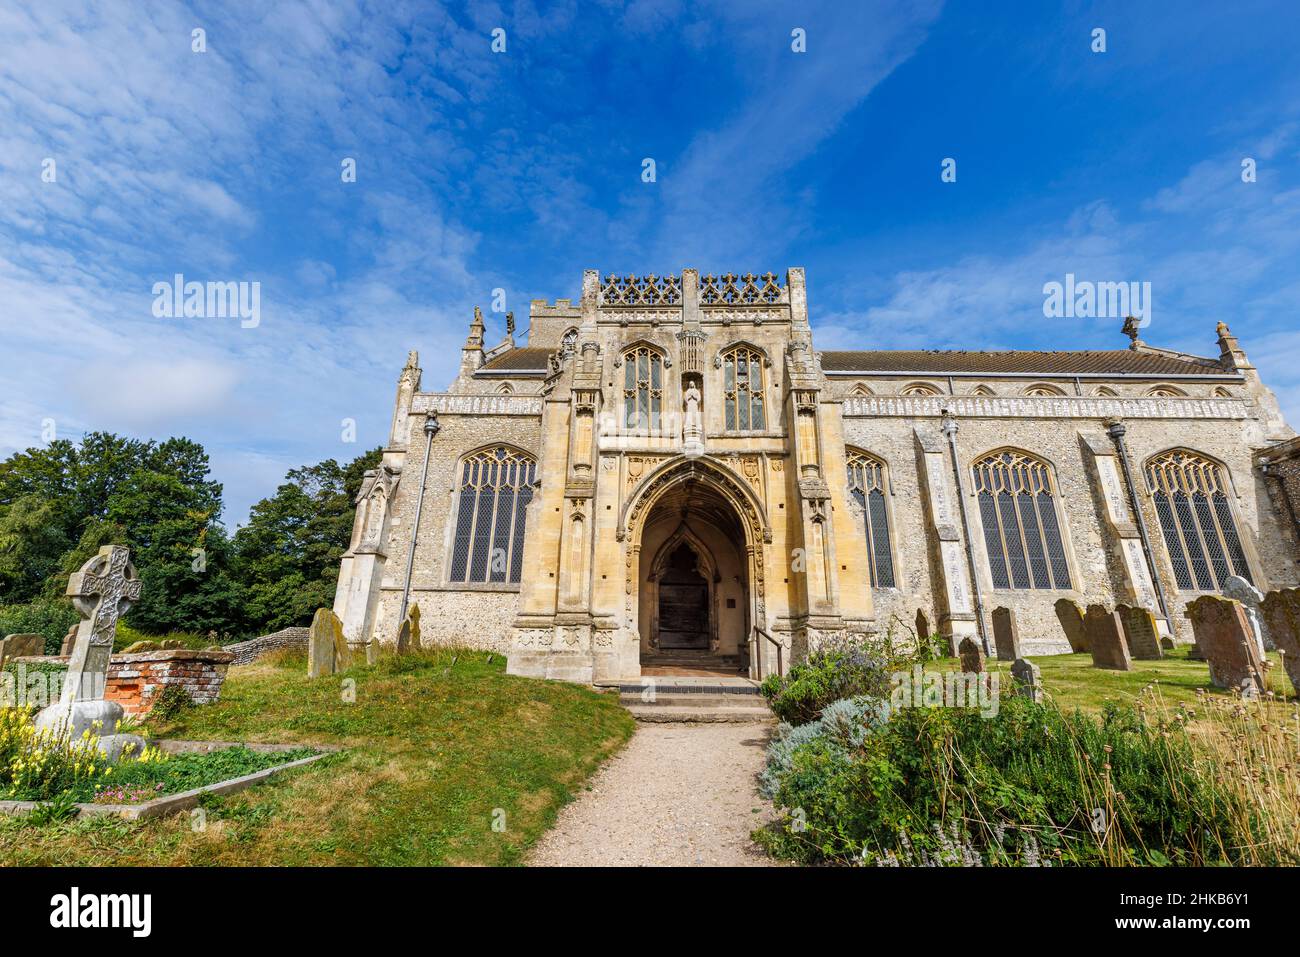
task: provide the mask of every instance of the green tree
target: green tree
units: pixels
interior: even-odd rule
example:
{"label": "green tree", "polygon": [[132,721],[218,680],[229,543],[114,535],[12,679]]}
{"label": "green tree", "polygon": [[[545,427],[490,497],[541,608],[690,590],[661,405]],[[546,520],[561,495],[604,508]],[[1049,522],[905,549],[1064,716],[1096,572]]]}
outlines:
{"label": "green tree", "polygon": [[7,507],[0,509],[0,598],[14,596],[23,601],[28,600],[40,590],[42,583],[59,569],[61,557],[70,546],[63,524],[56,516],[54,503],[35,492],[28,492],[18,497]]}
{"label": "green tree", "polygon": [[131,439],[106,433],[88,433],[78,445],[63,439],[19,453],[0,463],[0,601],[12,618],[18,605],[62,601],[68,574],[80,568],[105,543],[127,544],[145,586],[142,599],[127,616],[132,625],[147,631],[232,629],[237,600],[228,572],[230,546],[220,522],[222,487],[209,478],[209,460],[202,446],[186,438],[172,438],[160,443]]}
{"label": "green tree", "polygon": [[334,458],[290,471],[276,493],[253,506],[248,523],[234,535],[237,570],[248,619],[266,630],[309,623],[316,608],[332,606],[340,559],[350,540],[354,511],[353,500],[359,491],[367,469],[377,467],[382,452],[375,448],[342,467]]}

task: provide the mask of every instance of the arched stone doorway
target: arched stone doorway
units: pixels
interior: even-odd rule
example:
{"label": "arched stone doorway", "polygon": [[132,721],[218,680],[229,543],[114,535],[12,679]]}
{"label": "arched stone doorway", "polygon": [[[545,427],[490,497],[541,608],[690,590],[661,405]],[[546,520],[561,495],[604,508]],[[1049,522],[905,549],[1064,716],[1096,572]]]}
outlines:
{"label": "arched stone doorway", "polygon": [[753,674],[756,664],[750,661],[751,635],[755,626],[771,629],[765,610],[765,549],[772,543],[772,532],[759,496],[736,473],[708,455],[670,458],[642,477],[622,506],[617,537],[624,543],[626,563],[625,629],[634,640],[626,649],[633,655],[624,659],[624,674],[641,674],[648,659],[663,654],[658,647],[660,635],[658,578],[683,542],[696,559],[695,572],[711,586],[707,598],[709,650],[686,649],[678,654],[704,655]]}
{"label": "arched stone doorway", "polygon": [[750,623],[749,576],[744,530],[732,506],[714,489],[705,483],[688,483],[666,492],[648,513],[642,537],[639,618],[643,662],[655,656],[705,655],[739,668],[746,653]]}

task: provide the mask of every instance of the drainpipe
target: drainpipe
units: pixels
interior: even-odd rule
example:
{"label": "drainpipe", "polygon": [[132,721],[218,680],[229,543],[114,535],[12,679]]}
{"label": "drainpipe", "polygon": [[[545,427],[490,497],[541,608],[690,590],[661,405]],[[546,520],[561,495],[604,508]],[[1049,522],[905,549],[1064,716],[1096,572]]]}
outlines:
{"label": "drainpipe", "polygon": [[964,486],[957,442],[958,423],[949,410],[943,409],[941,415],[941,431],[948,438],[962,524],[965,548],[971,584],[976,620],[977,631],[985,656],[992,654],[985,630],[982,599],[973,547],[973,541],[966,503]]}
{"label": "drainpipe", "polygon": [[1111,421],[1108,427],[1108,434],[1116,447],[1125,484],[1128,490],[1130,506],[1134,514],[1145,558],[1153,583],[1162,614],[1172,635],[1173,623],[1169,613],[1163,585],[1157,570],[1143,511],[1140,505],[1133,479],[1125,441],[1126,427],[1119,419]]}
{"label": "drainpipe", "polygon": [[404,621],[407,614],[414,561],[417,543],[432,442],[440,429],[436,411],[431,411],[425,419],[424,430],[426,437],[426,445],[412,531],[411,542],[408,556],[402,602],[399,622]]}

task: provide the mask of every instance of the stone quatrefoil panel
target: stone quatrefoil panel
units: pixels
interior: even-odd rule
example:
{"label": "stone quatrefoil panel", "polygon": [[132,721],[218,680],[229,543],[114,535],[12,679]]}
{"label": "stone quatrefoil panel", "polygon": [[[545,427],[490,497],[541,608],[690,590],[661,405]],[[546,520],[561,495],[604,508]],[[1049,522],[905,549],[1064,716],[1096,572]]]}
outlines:
{"label": "stone quatrefoil panel", "polygon": [[[708,306],[715,305],[773,304],[781,301],[783,293],[779,278],[776,274],[770,272],[760,275],[749,273],[741,275],[732,273],[701,276],[698,282],[700,304]],[[602,282],[600,288],[600,305],[605,306],[676,306],[682,303],[682,279],[677,276],[618,276],[610,273]]]}

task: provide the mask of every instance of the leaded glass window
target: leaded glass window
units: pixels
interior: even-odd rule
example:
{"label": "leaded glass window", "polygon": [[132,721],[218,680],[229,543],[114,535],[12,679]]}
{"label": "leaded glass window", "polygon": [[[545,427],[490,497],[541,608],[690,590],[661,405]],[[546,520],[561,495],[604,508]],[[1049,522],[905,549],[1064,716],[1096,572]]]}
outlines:
{"label": "leaded glass window", "polygon": [[725,427],[727,431],[762,430],[766,428],[763,401],[763,357],[759,352],[745,347],[736,347],[723,354]]}
{"label": "leaded glass window", "polygon": [[536,467],[535,460],[521,452],[503,446],[476,452],[461,462],[455,528],[449,578],[450,582],[519,582],[521,578],[526,508],[532,496]]}
{"label": "leaded glass window", "polygon": [[981,459],[974,464],[974,489],[980,510],[988,559],[994,587],[1002,589],[1069,589],[1071,583],[1055,501],[1052,477],[1048,465],[1024,452],[1003,449]]}
{"label": "leaded glass window", "polygon": [[623,355],[624,377],[624,426],[630,429],[645,429],[656,431],[660,428],[663,388],[663,359],[659,353],[643,345]]}
{"label": "leaded glass window", "polygon": [[1178,588],[1182,590],[1216,591],[1222,589],[1227,578],[1234,574],[1252,580],[1235,522],[1222,471],[1218,464],[1196,453],[1185,450],[1173,450],[1154,457],[1146,465],[1146,475]]}
{"label": "leaded glass window", "polygon": [[895,582],[886,502],[885,467],[881,461],[865,453],[850,449],[847,454],[848,491],[863,509],[871,587],[895,587]]}

